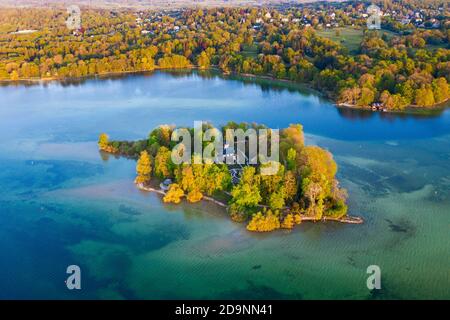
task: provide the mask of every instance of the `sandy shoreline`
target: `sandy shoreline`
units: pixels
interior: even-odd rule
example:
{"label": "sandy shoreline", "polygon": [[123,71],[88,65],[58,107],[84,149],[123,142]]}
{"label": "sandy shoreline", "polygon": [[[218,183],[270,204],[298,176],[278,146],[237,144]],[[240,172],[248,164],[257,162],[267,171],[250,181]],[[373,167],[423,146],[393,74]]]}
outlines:
{"label": "sandy shoreline", "polygon": [[[342,218],[324,217],[320,219],[313,217],[301,215],[302,221],[318,222],[331,221],[350,224],[361,224],[365,221],[360,217],[346,216]],[[137,188],[142,191],[150,192],[154,192],[163,196],[166,194],[163,190],[159,189],[149,186],[145,186],[141,183],[136,183]],[[226,209],[228,208],[228,205],[211,197],[203,196],[203,200],[209,201],[214,203],[217,205]]]}

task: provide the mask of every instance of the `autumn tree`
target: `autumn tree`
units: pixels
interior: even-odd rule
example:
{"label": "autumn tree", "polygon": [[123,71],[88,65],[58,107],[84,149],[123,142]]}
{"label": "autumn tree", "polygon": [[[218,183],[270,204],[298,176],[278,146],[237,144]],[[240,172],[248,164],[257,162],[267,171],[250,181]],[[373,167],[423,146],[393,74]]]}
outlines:
{"label": "autumn tree", "polygon": [[449,99],[450,93],[449,85],[448,85],[447,81],[444,77],[440,77],[440,78],[434,80],[432,85],[433,87],[434,98],[436,103],[441,103]]}
{"label": "autumn tree", "polygon": [[171,184],[168,191],[164,197],[163,200],[165,203],[171,203],[178,204],[181,202],[181,198],[184,196],[184,192],[178,184],[174,183],[175,184]]}
{"label": "autumn tree", "polygon": [[140,155],[140,157],[137,163],[136,169],[137,175],[136,179],[136,183],[147,183],[150,181],[151,177],[151,173],[152,169],[150,156],[149,155],[147,151],[142,151]]}
{"label": "autumn tree", "polygon": [[331,154],[327,151],[316,146],[306,146],[299,160],[299,166],[301,167],[302,181],[302,191],[303,199],[307,204],[306,213],[320,219],[326,212],[329,207],[337,202],[337,199],[334,199],[332,193],[332,189],[335,182],[335,177],[337,170],[337,166]]}
{"label": "autumn tree", "polygon": [[98,143],[99,149],[104,150],[109,144],[109,138],[107,134],[103,133],[99,135]]}
{"label": "autumn tree", "polygon": [[289,202],[293,201],[296,198],[298,190],[298,184],[297,177],[294,171],[290,170],[287,170],[284,176],[284,196],[286,201]]}
{"label": "autumn tree", "polygon": [[202,51],[200,55],[198,57],[198,65],[200,68],[201,69],[208,69],[210,66],[210,60],[206,52],[204,51]]}
{"label": "autumn tree", "polygon": [[198,202],[198,201],[202,200],[203,196],[203,195],[199,190],[195,189],[191,191],[190,191],[187,196],[187,200],[192,203]]}
{"label": "autumn tree", "polygon": [[161,178],[166,178],[172,176],[173,169],[173,165],[171,159],[171,152],[168,148],[164,147],[160,147],[158,151],[155,158],[155,170],[154,168],[155,175]]}
{"label": "autumn tree", "polygon": [[433,91],[431,87],[429,86],[422,86],[422,87],[416,90],[415,97],[415,104],[418,106],[425,107],[429,107],[435,104],[435,99]]}
{"label": "autumn tree", "polygon": [[287,214],[283,220],[280,226],[285,229],[292,229],[294,227],[295,223],[294,215],[292,214]]}
{"label": "autumn tree", "polygon": [[280,228],[280,221],[278,216],[270,210],[266,210],[268,211],[259,212],[253,215],[250,221],[247,226],[247,230],[257,232],[269,232]]}

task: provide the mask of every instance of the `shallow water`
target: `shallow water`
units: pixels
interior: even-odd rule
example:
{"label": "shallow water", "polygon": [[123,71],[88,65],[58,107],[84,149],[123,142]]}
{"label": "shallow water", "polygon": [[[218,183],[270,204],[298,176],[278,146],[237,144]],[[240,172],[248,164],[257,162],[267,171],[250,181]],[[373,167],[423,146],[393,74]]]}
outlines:
{"label": "shallow water", "polygon": [[[214,76],[203,77],[195,73],[156,73],[115,79],[91,80],[76,84],[49,83],[31,86],[20,85],[0,87],[0,282],[0,298],[172,298],[201,298],[376,299],[415,298],[450,299],[450,108],[431,115],[393,115],[337,109],[331,103],[303,90],[287,89],[282,85],[246,82]],[[231,120],[262,123],[274,128],[282,128],[292,123],[303,123],[308,143],[321,145],[333,153],[340,168],[339,177],[343,186],[349,190],[350,214],[363,216],[366,224],[304,223],[291,232],[282,231],[269,234],[250,234],[243,225],[231,222],[221,208],[206,203],[176,206],[163,204],[159,195],[141,192],[133,186],[135,161],[113,157],[102,159],[95,143],[100,132],[106,132],[114,139],[136,139],[145,137],[152,128],[162,123],[193,126],[193,120],[207,120],[219,125]],[[372,294],[366,287],[366,267],[379,264],[382,272],[382,290]],[[67,265],[78,264],[82,271],[82,290],[69,291],[65,285]]]}

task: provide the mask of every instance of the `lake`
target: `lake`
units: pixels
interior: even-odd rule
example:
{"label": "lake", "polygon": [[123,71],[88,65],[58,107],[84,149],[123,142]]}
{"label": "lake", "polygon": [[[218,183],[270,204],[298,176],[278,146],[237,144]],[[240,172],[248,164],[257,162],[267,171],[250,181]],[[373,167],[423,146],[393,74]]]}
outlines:
{"label": "lake", "polygon": [[[0,87],[0,298],[37,299],[49,298],[72,299],[388,299],[450,299],[450,109],[412,115],[379,113],[335,108],[332,103],[305,89],[273,82],[229,79],[213,74],[157,72],[153,74],[101,79],[92,79],[76,83],[45,83],[34,85],[9,85]],[[170,205],[163,204],[160,195],[138,191],[134,186],[135,164],[133,160],[99,155],[96,142],[99,134],[106,131],[112,139],[142,139],[159,124],[193,125],[194,120],[209,121],[217,125],[232,121],[258,122],[273,128],[283,128],[292,123],[301,123],[304,127],[307,144],[314,144],[331,150],[339,167],[338,178],[349,193],[349,214],[364,217],[364,225],[350,225],[335,223],[303,223],[292,231],[280,231],[268,234],[247,233],[245,225],[232,222],[223,210],[209,203]],[[82,276],[82,290],[68,290],[65,285],[67,265],[80,265]],[[371,264],[380,266],[382,290],[372,292],[366,287],[367,269]]]}

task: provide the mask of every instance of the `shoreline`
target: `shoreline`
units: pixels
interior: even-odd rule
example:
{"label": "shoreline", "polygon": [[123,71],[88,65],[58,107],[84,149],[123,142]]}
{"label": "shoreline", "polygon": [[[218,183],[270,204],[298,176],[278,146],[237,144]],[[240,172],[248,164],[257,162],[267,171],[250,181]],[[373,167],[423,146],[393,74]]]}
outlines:
{"label": "shoreline", "polygon": [[[325,216],[320,219],[315,218],[310,216],[300,215],[302,221],[315,222],[321,222],[332,221],[341,223],[352,224],[363,224],[364,222],[363,217],[351,216],[347,215],[341,218],[327,217]],[[139,190],[147,192],[154,192],[163,196],[167,193],[162,190],[155,188],[151,186],[145,186],[141,183],[135,183],[135,184]],[[202,200],[209,201],[223,208],[228,209],[228,205],[211,197],[207,196],[203,196]]]}
{"label": "shoreline", "polygon": [[342,103],[334,102],[334,105],[338,108],[344,108],[356,110],[361,110],[374,112],[389,113],[394,113],[407,114],[414,109],[418,111],[426,111],[437,110],[446,108],[445,104],[446,104],[450,101],[450,97],[444,101],[439,103],[434,104],[428,107],[424,107],[416,105],[409,105],[402,109],[392,109],[374,110],[369,106],[360,106],[352,104],[346,103]]}
{"label": "shoreline", "polygon": [[426,111],[444,109],[446,108],[445,104],[449,102],[450,98],[440,103],[428,107],[424,107],[415,105],[410,105],[401,110],[373,110],[372,107],[368,106],[363,107],[347,103],[339,103],[324,92],[322,92],[312,87],[307,83],[302,83],[287,79],[282,79],[276,78],[270,75],[258,75],[246,73],[223,72],[215,66],[211,66],[210,68],[203,69],[196,66],[189,66],[191,67],[179,68],[164,68],[156,67],[152,70],[139,70],[133,71],[111,72],[104,73],[79,77],[61,78],[56,77],[44,78],[33,78],[12,80],[10,79],[0,79],[0,84],[6,84],[37,83],[41,82],[46,83],[55,81],[60,83],[80,81],[92,79],[100,79],[103,77],[135,75],[150,73],[157,71],[190,71],[194,70],[205,71],[214,71],[225,77],[233,76],[257,80],[267,80],[275,82],[292,84],[310,91],[321,97],[330,101],[335,107],[375,112],[408,114],[408,110],[414,109],[420,111]]}
{"label": "shoreline", "polygon": [[117,76],[136,75],[140,74],[151,73],[155,71],[174,70],[192,70],[197,68],[195,67],[188,67],[186,68],[174,69],[160,68],[156,68],[152,70],[141,70],[129,71],[113,72],[109,72],[98,74],[89,75],[78,77],[72,77],[62,78],[56,77],[34,78],[23,78],[15,80],[7,79],[0,79],[0,83],[7,84],[33,83],[46,82],[59,82],[59,83],[80,81],[105,77]]}
{"label": "shoreline", "polygon": [[[135,184],[139,190],[149,192],[154,192],[161,195],[166,195],[166,192],[161,189],[159,189],[149,186],[145,186],[141,183],[135,183]],[[228,208],[228,205],[213,198],[208,196],[204,196],[203,195],[202,200],[206,200],[214,203],[217,205],[222,207],[226,209]]]}

